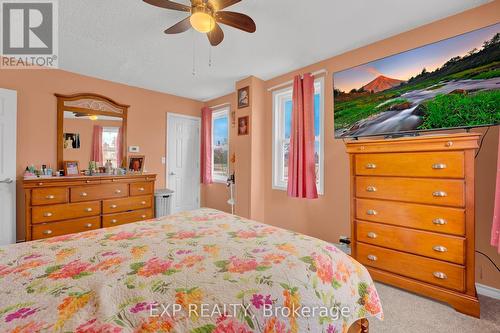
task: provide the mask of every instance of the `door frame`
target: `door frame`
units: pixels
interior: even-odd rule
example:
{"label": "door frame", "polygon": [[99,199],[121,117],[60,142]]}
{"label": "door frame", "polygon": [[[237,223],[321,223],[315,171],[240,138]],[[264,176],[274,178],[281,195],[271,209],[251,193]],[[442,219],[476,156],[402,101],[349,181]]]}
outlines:
{"label": "door frame", "polygon": [[[198,173],[196,177],[200,178],[201,162],[201,117],[196,116],[192,116],[171,112],[167,112],[166,127],[166,136],[165,141],[166,145],[165,147],[166,155],[165,162],[166,160],[165,173],[165,187],[168,187],[169,174],[170,158],[168,146],[169,140],[169,136],[170,130],[169,132],[170,120],[173,118],[182,118],[196,121],[198,128],[198,136],[197,149],[199,153],[198,156]],[[201,208],[201,181],[197,182],[198,196],[198,203],[197,208]],[[175,192],[173,195],[176,196]]]}

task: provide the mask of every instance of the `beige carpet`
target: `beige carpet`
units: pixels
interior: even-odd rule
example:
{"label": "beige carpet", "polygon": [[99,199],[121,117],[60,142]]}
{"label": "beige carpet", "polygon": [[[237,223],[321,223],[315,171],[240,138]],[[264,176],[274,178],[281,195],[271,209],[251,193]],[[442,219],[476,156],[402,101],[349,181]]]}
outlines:
{"label": "beige carpet", "polygon": [[403,291],[402,290],[377,283],[377,289],[381,297],[385,318],[383,322],[376,319],[370,319],[370,333],[388,332],[389,333],[432,333],[436,332],[451,333],[473,332],[484,333],[500,333],[500,300],[494,299],[480,295],[481,315],[481,320],[458,313],[453,308],[438,302]]}

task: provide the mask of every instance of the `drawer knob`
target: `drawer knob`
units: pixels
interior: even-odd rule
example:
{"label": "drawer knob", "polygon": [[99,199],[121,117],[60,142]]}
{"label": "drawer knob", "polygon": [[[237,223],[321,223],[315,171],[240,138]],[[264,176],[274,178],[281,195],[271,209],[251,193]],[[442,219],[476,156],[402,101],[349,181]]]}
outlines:
{"label": "drawer knob", "polygon": [[146,201],[142,201],[141,204],[142,205],[146,205]]}
{"label": "drawer knob", "polygon": [[45,217],[49,217],[53,216],[53,213],[49,212],[46,212],[42,215]]}
{"label": "drawer knob", "polygon": [[45,230],[43,233],[46,235],[50,235],[54,232],[51,230]]}
{"label": "drawer knob", "polygon": [[372,216],[376,215],[379,213],[375,210],[371,209],[369,210],[367,210],[366,214]]}
{"label": "drawer knob", "polygon": [[44,184],[41,182],[40,182],[36,185],[41,186]]}
{"label": "drawer knob", "polygon": [[447,248],[443,246],[434,246],[433,249],[434,251],[442,253],[447,252]]}
{"label": "drawer knob", "polygon": [[145,190],[146,189],[142,187],[138,189],[140,192],[144,192]]}
{"label": "drawer knob", "polygon": [[377,238],[377,234],[373,232],[369,232],[367,235],[367,237],[371,239],[375,239]]}
{"label": "drawer knob", "polygon": [[91,212],[94,210],[91,208],[87,208],[86,207],[85,212]]}
{"label": "drawer knob", "polygon": [[438,225],[446,225],[447,223],[447,221],[445,219],[441,218],[437,218],[433,220],[433,224]]}
{"label": "drawer knob", "polygon": [[120,194],[122,191],[119,189],[115,190],[116,195],[117,194]]}
{"label": "drawer knob", "polygon": [[451,141],[447,141],[449,142],[446,142],[445,146],[448,147],[452,147],[453,146],[453,142]]}
{"label": "drawer knob", "polygon": [[86,197],[89,195],[85,192],[81,192],[80,195],[82,197]]}
{"label": "drawer knob", "polygon": [[46,199],[50,200],[55,199],[55,196],[53,195],[48,195],[47,194]]}
{"label": "drawer knob", "polygon": [[112,224],[116,224],[118,221],[116,219],[112,219],[111,222]]}
{"label": "drawer knob", "polygon": [[146,218],[148,216],[144,214],[140,216],[142,217],[140,218]]}
{"label": "drawer knob", "polygon": [[373,186],[368,186],[366,189],[367,192],[376,192],[377,190],[377,188]]}
{"label": "drawer knob", "polygon": [[369,164],[366,164],[365,168],[368,169],[375,169],[377,168],[376,164],[372,163],[367,163]]}
{"label": "drawer knob", "polygon": [[89,184],[91,181],[90,180],[86,180],[85,183]]}
{"label": "drawer knob", "polygon": [[371,255],[371,254],[367,256],[368,260],[372,261],[376,261],[378,260],[377,256],[373,255]]}
{"label": "drawer knob", "polygon": [[432,169],[438,170],[442,169],[446,169],[447,167],[447,165],[446,164],[438,163],[436,164],[434,164],[432,165]]}
{"label": "drawer knob", "polygon": [[443,191],[435,191],[437,192],[433,192],[433,196],[436,197],[447,197],[447,193]]}
{"label": "drawer knob", "polygon": [[117,208],[117,205],[116,204],[113,204],[109,207],[113,209]]}
{"label": "drawer knob", "polygon": [[92,228],[93,225],[90,223],[89,223],[84,226],[87,228]]}
{"label": "drawer knob", "polygon": [[435,277],[442,280],[447,279],[447,275],[445,273],[441,272],[435,272],[433,273],[434,277]]}

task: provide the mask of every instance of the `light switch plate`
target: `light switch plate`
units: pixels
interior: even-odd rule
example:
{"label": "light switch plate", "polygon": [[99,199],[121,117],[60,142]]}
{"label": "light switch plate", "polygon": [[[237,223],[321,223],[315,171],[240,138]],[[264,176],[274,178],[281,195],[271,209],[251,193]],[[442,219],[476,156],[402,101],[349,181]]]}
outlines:
{"label": "light switch plate", "polygon": [[166,163],[166,158],[164,157],[162,157],[162,164],[165,165]]}
{"label": "light switch plate", "polygon": [[139,153],[140,151],[140,150],[139,146],[129,146],[129,152],[132,153]]}

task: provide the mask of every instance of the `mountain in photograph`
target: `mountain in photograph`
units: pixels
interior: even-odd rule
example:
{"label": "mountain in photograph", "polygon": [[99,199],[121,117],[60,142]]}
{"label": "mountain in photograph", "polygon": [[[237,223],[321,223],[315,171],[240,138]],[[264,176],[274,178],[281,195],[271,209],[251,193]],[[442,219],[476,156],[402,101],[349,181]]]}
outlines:
{"label": "mountain in photograph", "polygon": [[372,91],[376,93],[379,92],[398,86],[405,81],[391,78],[387,77],[383,75],[381,75],[376,78],[367,84],[362,87],[362,90],[371,92]]}

